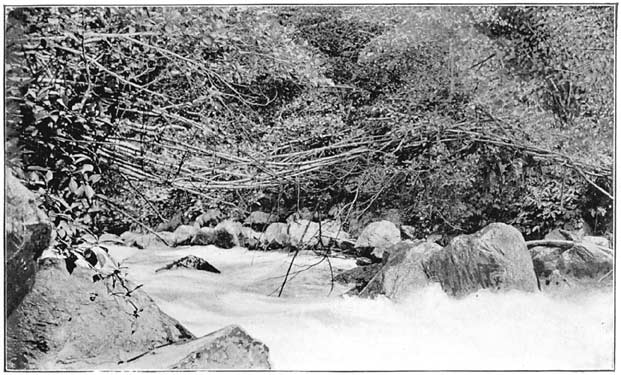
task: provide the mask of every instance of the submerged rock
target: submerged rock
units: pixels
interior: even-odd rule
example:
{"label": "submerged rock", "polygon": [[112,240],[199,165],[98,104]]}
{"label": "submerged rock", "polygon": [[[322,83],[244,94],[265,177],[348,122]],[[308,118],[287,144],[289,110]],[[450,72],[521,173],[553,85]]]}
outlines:
{"label": "submerged rock", "polygon": [[180,268],[184,268],[193,269],[210,272],[216,273],[220,274],[220,271],[205,260],[201,258],[191,255],[184,257],[156,270],[155,272],[159,272],[164,270],[168,270]]}
{"label": "submerged rock", "polygon": [[6,176],[5,229],[6,251],[5,256],[6,304],[7,314],[11,313],[33,286],[36,267],[36,260],[46,248],[51,244],[53,227],[47,216],[38,206],[35,195],[23,185],[12,174],[7,172]]}
{"label": "submerged rock", "polygon": [[497,290],[516,289],[531,292],[537,290],[537,282],[531,258],[521,233],[513,227],[502,223],[492,223],[474,234],[457,236],[443,249],[432,254],[429,260],[425,262],[425,271],[431,279],[439,282],[448,294],[456,296],[463,296],[483,288]]}
{"label": "submerged rock", "polygon": [[115,363],[129,358],[163,344],[194,338],[179,322],[162,312],[148,295],[128,280],[116,279],[113,283],[113,276],[94,282],[98,273],[90,269],[77,266],[70,275],[63,259],[45,258],[40,261],[33,288],[16,310],[8,317],[7,324],[6,355],[7,367],[11,369],[35,369],[39,370],[64,369],[88,369],[106,363]]}

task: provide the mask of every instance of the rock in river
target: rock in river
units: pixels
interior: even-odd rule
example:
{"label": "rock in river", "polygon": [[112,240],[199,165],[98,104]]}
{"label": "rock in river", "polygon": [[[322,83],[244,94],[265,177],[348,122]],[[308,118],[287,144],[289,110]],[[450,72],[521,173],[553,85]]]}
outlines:
{"label": "rock in river", "polygon": [[483,288],[489,288],[494,290],[509,289],[516,289],[531,292],[537,290],[537,282],[530,254],[521,233],[513,227],[502,223],[492,223],[474,234],[457,236],[443,249],[432,254],[429,260],[425,262],[425,270],[430,278],[441,283],[442,287],[448,294],[456,296],[463,296]]}
{"label": "rock in river", "polygon": [[220,274],[220,271],[204,259],[191,255],[189,255],[156,270],[155,272],[160,272],[158,271],[180,268],[194,269],[216,273]]}
{"label": "rock in river", "polygon": [[110,277],[94,282],[94,277],[97,273],[88,268],[76,267],[71,274],[67,271],[64,259],[45,258],[40,260],[33,287],[7,321],[7,367],[11,369],[30,369],[45,370],[62,368],[67,369],[78,369],[93,368],[106,363],[116,363],[163,344],[194,338],[179,322],[162,312],[150,297],[140,289],[127,293],[138,286],[128,281],[115,281]]}

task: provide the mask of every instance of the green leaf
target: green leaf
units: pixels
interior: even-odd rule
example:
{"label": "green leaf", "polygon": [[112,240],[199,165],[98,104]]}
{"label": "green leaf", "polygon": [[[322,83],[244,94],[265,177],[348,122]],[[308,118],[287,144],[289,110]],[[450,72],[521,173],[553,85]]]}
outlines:
{"label": "green leaf", "polygon": [[75,194],[77,193],[78,187],[77,183],[74,178],[71,178],[71,179],[68,186],[70,191]]}
{"label": "green leaf", "polygon": [[90,185],[84,185],[84,192],[85,194],[88,199],[92,199],[92,197],[96,194]]}

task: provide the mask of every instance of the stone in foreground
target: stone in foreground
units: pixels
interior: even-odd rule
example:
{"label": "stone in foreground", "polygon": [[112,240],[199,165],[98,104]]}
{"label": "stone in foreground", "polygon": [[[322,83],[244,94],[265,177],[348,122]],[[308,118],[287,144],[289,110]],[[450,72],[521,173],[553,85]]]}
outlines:
{"label": "stone in foreground", "polygon": [[432,254],[429,260],[425,262],[425,271],[432,280],[440,282],[444,291],[453,296],[464,296],[480,289],[488,288],[494,290],[502,290],[515,289],[530,292],[537,290],[537,282],[530,254],[521,233],[514,227],[501,223],[494,223],[473,234],[457,236],[442,250]]}
{"label": "stone in foreground", "polygon": [[161,345],[195,337],[178,322],[162,312],[150,297],[134,284],[126,280],[122,282],[118,279],[113,283],[112,276],[93,282],[97,272],[83,267],[76,267],[71,274],[67,271],[65,261],[57,258],[45,258],[40,260],[32,290],[7,320],[7,343],[6,360],[8,369],[28,369],[47,370],[70,369],[90,369],[125,360]]}
{"label": "stone in foreground", "polygon": [[5,257],[7,315],[11,313],[30,290],[34,282],[34,276],[36,268],[36,260],[50,244],[52,236],[52,225],[43,211],[39,209],[34,194],[9,173],[6,173],[6,201],[5,212],[6,216],[5,227],[6,250]]}
{"label": "stone in foreground", "polygon": [[231,369],[242,370],[249,369],[258,370],[271,368],[269,360],[269,350],[267,346],[251,337],[240,327],[232,325],[187,343],[177,344],[155,349],[135,359],[121,365],[119,369],[140,369],[144,370],[155,369],[189,369],[196,370],[219,369]]}

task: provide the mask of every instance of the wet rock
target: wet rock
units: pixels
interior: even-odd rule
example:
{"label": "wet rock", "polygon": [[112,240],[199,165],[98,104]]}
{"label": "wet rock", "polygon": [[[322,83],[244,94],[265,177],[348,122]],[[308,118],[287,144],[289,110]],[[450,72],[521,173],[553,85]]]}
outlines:
{"label": "wet rock", "polygon": [[278,218],[277,215],[272,214],[259,211],[254,211],[248,216],[244,222],[244,225],[249,226],[253,229],[261,232],[265,231],[268,226],[273,223],[277,222]]}
{"label": "wet rock", "polygon": [[196,218],[195,222],[195,226],[199,228],[204,227],[213,227],[217,225],[223,217],[222,212],[218,209],[209,209]]}
{"label": "wet rock", "polygon": [[6,245],[5,252],[6,307],[8,315],[12,312],[33,286],[36,267],[36,260],[49,245],[52,239],[52,225],[45,213],[39,208],[35,195],[23,185],[7,170],[5,190],[6,195],[5,208],[6,219],[5,224],[5,235]]}
{"label": "wet rock", "polygon": [[360,293],[360,297],[372,297],[381,294],[395,300],[399,300],[407,296],[413,292],[428,285],[430,281],[425,270],[424,264],[435,254],[442,250],[442,247],[437,244],[418,240],[420,241],[403,241],[389,248],[387,252],[388,259],[379,271]]}
{"label": "wet rock", "polygon": [[167,265],[156,270],[155,272],[159,272],[164,270],[168,270],[182,268],[193,269],[210,272],[217,273],[221,272],[207,261],[201,258],[191,255],[177,260]]}
{"label": "wet rock", "polygon": [[270,369],[271,367],[269,360],[269,350],[266,345],[254,339],[238,326],[228,326],[205,337],[201,341],[201,346],[190,353],[178,362],[172,365],[170,369]]}
{"label": "wet rock", "polygon": [[192,244],[193,237],[198,234],[198,229],[193,226],[185,225],[180,225],[174,232],[175,242],[175,246],[179,246],[188,245]]}
{"label": "wet rock", "polygon": [[226,231],[230,234],[232,246],[230,247],[240,246],[240,237],[242,233],[242,224],[236,221],[232,220],[224,220],[217,225],[215,229],[220,230]]}
{"label": "wet rock", "polygon": [[155,230],[157,232],[165,231],[174,232],[179,226],[183,225],[183,213],[179,212],[174,215],[169,221],[162,223],[158,224],[158,225]]}
{"label": "wet rock", "polygon": [[286,247],[290,245],[290,238],[288,232],[288,225],[284,223],[271,223],[267,228],[265,232],[261,238],[262,245],[263,247],[272,249],[277,248],[282,248]]}
{"label": "wet rock", "polygon": [[260,246],[260,241],[263,234],[259,232],[254,231],[251,227],[242,227],[240,232],[239,239],[240,246],[246,247],[251,250],[258,249]]}
{"label": "wet rock", "polygon": [[7,321],[6,353],[7,367],[11,369],[49,370],[56,369],[89,369],[105,363],[117,363],[163,344],[194,338],[180,323],[162,312],[155,304],[152,299],[133,283],[127,280],[122,283],[118,279],[113,282],[113,276],[94,281],[100,274],[90,269],[77,267],[69,274],[64,259],[46,258],[40,261],[33,287]]}
{"label": "wet rock", "polygon": [[187,343],[167,346],[153,350],[132,362],[122,365],[121,369],[125,370],[132,369],[181,369],[204,370],[216,369],[243,370],[262,370],[271,369],[268,346],[253,338],[240,327],[233,325],[219,330]]}
{"label": "wet rock", "polygon": [[386,248],[400,241],[401,237],[400,231],[394,223],[383,219],[382,221],[374,222],[367,225],[358,238],[355,245],[356,249],[364,256],[370,254],[371,251],[376,248]]}
{"label": "wet rock", "polygon": [[319,243],[319,223],[309,221],[301,218],[299,221],[289,223],[288,228],[289,240],[291,245],[297,248],[315,248]]}
{"label": "wet rock", "polygon": [[225,228],[210,228],[207,227],[196,230],[195,234],[191,241],[191,245],[213,245],[224,249],[228,249],[232,248],[236,246],[237,237]]}
{"label": "wet rock", "polygon": [[539,246],[531,248],[530,251],[535,271],[540,281],[549,277],[553,272],[557,272],[563,277],[576,281],[583,281],[596,280],[605,275],[613,269],[613,253],[611,249],[588,242],[585,241],[581,242],[575,242],[573,246],[567,247],[545,246]]}
{"label": "wet rock", "polygon": [[359,266],[343,272],[336,275],[334,281],[343,284],[355,284],[355,293],[349,293],[352,294],[357,294],[364,289],[367,285],[376,275],[380,271],[382,267],[382,263],[376,263],[367,265]]}
{"label": "wet rock", "polygon": [[403,240],[405,241],[400,241],[392,245],[385,247],[378,248],[374,248],[369,257],[375,261],[380,261],[385,258],[386,258],[392,253],[398,251],[402,249],[408,249],[423,241],[419,240]]}
{"label": "wet rock", "polygon": [[590,278],[591,279],[597,279],[607,274],[613,267],[613,255],[606,248],[584,242],[574,246],[568,250],[563,252],[561,256],[562,262],[560,270],[562,275],[568,275],[580,279]]}
{"label": "wet rock", "polygon": [[355,242],[348,233],[343,230],[341,220],[325,220],[321,222],[321,236],[323,245],[329,247],[336,247],[343,250],[348,250],[354,248]]}
{"label": "wet rock", "polygon": [[457,236],[442,250],[432,254],[429,260],[425,262],[425,270],[429,277],[441,283],[443,289],[449,294],[455,296],[463,296],[483,288],[495,290],[517,289],[529,292],[537,290],[537,282],[531,258],[525,242],[520,232],[512,226],[500,223],[494,223],[473,234]]}

